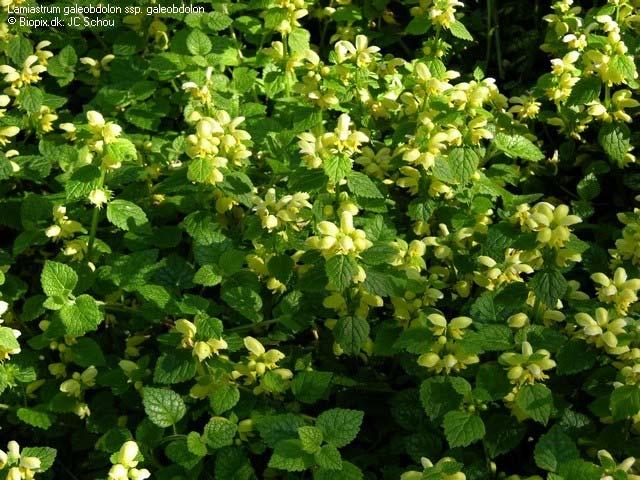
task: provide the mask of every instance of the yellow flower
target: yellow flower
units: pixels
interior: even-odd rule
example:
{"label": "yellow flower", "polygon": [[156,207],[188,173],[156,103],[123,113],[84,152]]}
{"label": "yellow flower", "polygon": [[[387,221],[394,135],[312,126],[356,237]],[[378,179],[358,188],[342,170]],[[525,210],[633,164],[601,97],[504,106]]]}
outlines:
{"label": "yellow flower", "polygon": [[627,324],[627,318],[619,318],[611,319],[608,311],[604,308],[596,308],[595,315],[595,320],[592,316],[582,312],[576,314],[575,319],[577,324],[582,327],[581,333],[589,343],[594,343],[597,347],[605,349],[609,354],[618,355],[629,351],[629,346],[619,346],[619,341],[618,336],[626,334],[625,327]]}
{"label": "yellow flower", "polygon": [[620,314],[626,314],[630,305],[634,303],[638,300],[637,291],[640,290],[640,279],[628,279],[625,268],[620,267],[615,270],[612,280],[603,273],[596,273],[591,275],[591,279],[597,284],[598,299],[606,303],[613,303]]}
{"label": "yellow flower", "polygon": [[9,126],[5,127],[0,127],[0,146],[5,146],[10,142],[9,138],[16,136],[20,131],[19,127],[13,126]]}
{"label": "yellow flower", "polygon": [[45,65],[37,64],[39,60],[38,56],[34,55],[30,55],[24,60],[21,72],[9,65],[0,65],[0,74],[4,74],[4,81],[12,85],[5,91],[8,95],[17,96],[20,92],[20,88],[25,85],[39,82],[41,79],[40,74],[44,73],[47,69]]}
{"label": "yellow flower", "polygon": [[[13,342],[7,339],[6,345],[0,346],[0,361],[9,359],[10,355],[15,355],[21,352],[21,349],[17,341]],[[5,327],[1,327],[4,331],[9,330],[11,334],[16,339],[21,335],[20,331],[16,329],[12,329]]]}
{"label": "yellow flower", "polygon": [[508,367],[508,371],[507,375],[511,383],[521,385],[527,383],[531,384],[538,380],[543,380],[549,377],[544,372],[553,368],[557,365],[551,358],[550,354],[547,350],[541,349],[534,352],[530,343],[525,341],[522,344],[521,354],[511,352],[503,353],[499,358],[499,362]]}
{"label": "yellow flower", "polygon": [[541,202],[532,207],[530,211],[525,213],[525,218],[524,227],[532,231],[537,232],[537,241],[542,244],[547,245],[553,248],[561,248],[568,242],[571,232],[569,227],[582,221],[577,215],[570,215],[568,205],[560,205],[556,207],[546,202]]}
{"label": "yellow flower", "polygon": [[317,228],[320,234],[319,236],[313,236],[307,239],[307,244],[313,248],[320,250],[323,255],[327,258],[337,255],[348,255],[353,254],[357,256],[372,245],[371,241],[367,239],[364,231],[354,227],[353,222],[353,215],[348,211],[343,211],[340,218],[340,227],[329,221],[322,221],[318,223]]}

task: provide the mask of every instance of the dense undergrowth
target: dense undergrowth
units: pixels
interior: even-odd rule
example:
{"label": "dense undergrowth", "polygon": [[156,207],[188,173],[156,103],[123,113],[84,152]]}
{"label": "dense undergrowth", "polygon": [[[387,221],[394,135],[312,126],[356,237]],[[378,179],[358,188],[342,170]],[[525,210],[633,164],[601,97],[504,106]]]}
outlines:
{"label": "dense undergrowth", "polygon": [[0,396],[0,479],[282,479],[466,479],[631,480],[640,478],[640,341],[638,292],[640,288],[640,172],[636,166],[640,0],[462,2],[455,0],[306,2],[302,0],[261,0],[203,3],[206,14],[144,15],[113,15],[114,29],[28,28],[8,24],[30,1],[3,0],[0,22]]}

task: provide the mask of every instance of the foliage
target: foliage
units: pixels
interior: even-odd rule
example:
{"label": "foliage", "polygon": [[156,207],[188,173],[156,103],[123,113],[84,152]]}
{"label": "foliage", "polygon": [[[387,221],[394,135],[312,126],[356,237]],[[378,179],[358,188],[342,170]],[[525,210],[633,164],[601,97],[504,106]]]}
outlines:
{"label": "foliage", "polygon": [[310,2],[289,0],[194,3],[202,12],[174,13],[164,4],[131,1],[141,9],[102,17],[108,25],[36,29],[12,19],[34,18],[33,2],[3,0],[0,21],[0,349],[1,477],[10,480],[60,478],[128,480],[295,478],[332,479],[543,479],[551,480],[638,479],[640,416],[640,209],[632,207],[640,189],[636,155],[640,3],[636,0],[530,2],[462,2],[455,0]]}

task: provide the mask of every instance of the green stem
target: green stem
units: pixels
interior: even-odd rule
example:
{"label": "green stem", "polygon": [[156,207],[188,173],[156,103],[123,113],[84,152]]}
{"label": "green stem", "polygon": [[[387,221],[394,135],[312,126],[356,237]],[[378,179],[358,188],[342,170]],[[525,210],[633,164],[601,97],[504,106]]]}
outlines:
{"label": "green stem", "polygon": [[[91,257],[95,241],[95,239],[99,218],[100,209],[96,206],[93,211],[90,229],[88,245],[87,250],[87,261],[91,262]],[[101,168],[101,174],[96,188],[99,189],[103,188],[105,177],[105,170]]]}
{"label": "green stem", "polygon": [[246,330],[251,330],[251,329],[273,324],[278,323],[279,319],[272,319],[249,325],[245,325],[228,329],[225,329],[225,332],[238,332]]}

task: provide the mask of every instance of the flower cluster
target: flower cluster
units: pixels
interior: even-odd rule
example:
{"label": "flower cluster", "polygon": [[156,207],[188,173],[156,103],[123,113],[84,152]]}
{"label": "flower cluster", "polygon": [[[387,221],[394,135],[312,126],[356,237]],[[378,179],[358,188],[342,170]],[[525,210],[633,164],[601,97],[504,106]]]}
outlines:
{"label": "flower cluster", "polygon": [[434,372],[439,373],[443,371],[448,374],[452,372],[458,372],[464,369],[468,366],[479,362],[479,357],[475,354],[467,352],[462,344],[458,341],[463,339],[466,330],[472,323],[472,319],[468,317],[457,317],[448,321],[442,314],[431,314],[426,317],[429,323],[429,328],[434,336],[435,341],[431,344],[429,352],[421,355],[418,359],[418,364],[429,369]]}
{"label": "flower cluster", "polygon": [[151,477],[150,472],[146,469],[137,469],[141,457],[137,443],[133,441],[128,441],[123,444],[118,452],[112,456],[112,461],[113,465],[110,469],[108,475],[108,480],[144,480]]}
{"label": "flower cluster", "polygon": [[16,441],[9,441],[7,445],[7,452],[0,450],[0,471],[7,469],[6,480],[33,480],[36,474],[41,468],[41,460],[37,457],[33,456],[21,455],[20,446]]}

